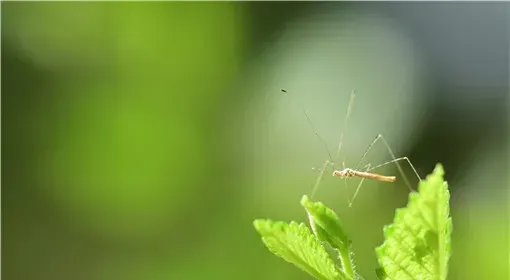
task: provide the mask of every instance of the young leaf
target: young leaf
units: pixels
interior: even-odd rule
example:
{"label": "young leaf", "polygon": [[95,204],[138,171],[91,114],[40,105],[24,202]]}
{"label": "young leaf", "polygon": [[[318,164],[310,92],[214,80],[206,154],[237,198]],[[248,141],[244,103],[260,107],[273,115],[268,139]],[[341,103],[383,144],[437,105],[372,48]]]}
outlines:
{"label": "young leaf", "polygon": [[287,224],[283,222],[274,222],[270,220],[254,220],[254,226],[261,235],[263,241],[268,249],[276,255],[295,265],[302,270],[308,273],[317,279],[324,280],[339,280],[348,279],[341,275],[318,239],[310,231],[305,224],[298,224],[294,222]]}
{"label": "young leaf", "polygon": [[424,279],[445,280],[448,272],[448,263],[451,253],[451,244],[452,222],[449,212],[449,200],[450,196],[447,183],[443,180],[444,172],[442,166],[438,163],[433,173],[419,184],[419,193],[411,193],[407,207],[397,211],[392,225],[385,227],[384,231],[385,241],[380,247],[376,248],[376,253],[383,270],[377,275],[385,279]]}
{"label": "young leaf", "polygon": [[302,206],[305,208],[308,214],[310,225],[314,233],[320,240],[328,243],[336,252],[339,259],[340,259],[341,265],[340,269],[351,278],[356,279],[356,274],[354,264],[352,257],[353,255],[351,245],[351,241],[348,237],[338,216],[330,209],[325,206],[320,202],[311,202],[305,194],[301,201]]}

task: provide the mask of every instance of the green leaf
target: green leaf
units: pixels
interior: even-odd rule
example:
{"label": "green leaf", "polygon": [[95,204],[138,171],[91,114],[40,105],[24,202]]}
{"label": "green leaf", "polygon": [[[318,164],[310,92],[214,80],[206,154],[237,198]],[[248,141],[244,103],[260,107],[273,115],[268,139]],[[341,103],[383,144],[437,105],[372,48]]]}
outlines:
{"label": "green leaf", "polygon": [[346,233],[340,220],[334,211],[328,208],[322,202],[311,202],[305,194],[301,201],[302,206],[305,208],[308,214],[310,225],[316,236],[322,241],[326,242],[334,249],[341,264],[340,269],[351,278],[356,278],[356,275],[351,244],[351,241]]}
{"label": "green leaf", "polygon": [[288,262],[292,263],[302,270],[316,278],[316,279],[327,280],[345,279],[337,269],[333,262],[317,237],[313,235],[305,224],[293,222],[289,224],[282,222],[276,222],[269,220],[255,220],[254,225],[257,231],[261,234],[263,242],[270,251]]}
{"label": "green leaf", "polygon": [[419,184],[419,193],[411,193],[407,207],[402,209],[397,209],[393,224],[384,228],[385,241],[380,247],[376,248],[376,253],[385,275],[383,279],[424,279],[445,280],[448,272],[448,263],[451,253],[451,244],[452,222],[449,212],[449,200],[450,196],[447,183],[443,180],[444,171],[441,165],[437,164],[433,173]]}

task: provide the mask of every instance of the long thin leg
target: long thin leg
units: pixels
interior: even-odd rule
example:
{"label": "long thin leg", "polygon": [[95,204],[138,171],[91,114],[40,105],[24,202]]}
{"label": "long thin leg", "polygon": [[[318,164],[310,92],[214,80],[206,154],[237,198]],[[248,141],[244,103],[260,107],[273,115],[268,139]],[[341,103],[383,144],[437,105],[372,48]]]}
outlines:
{"label": "long thin leg", "polygon": [[[376,166],[368,170],[368,172],[383,166],[393,163],[398,163],[399,161],[406,160],[411,167],[416,176],[420,181],[422,180],[415,168],[410,161],[408,157],[401,157],[399,158],[395,158],[395,159],[384,163]],[[407,179],[403,174],[404,179],[407,180]]]}
{"label": "long thin leg", "polygon": [[[363,183],[365,179],[363,178],[362,178],[356,189],[356,190],[353,196],[350,200],[349,203],[349,207],[352,207],[354,200],[357,196],[362,184]],[[371,163],[367,164],[365,171],[369,170],[371,166],[370,164]]]}
{"label": "long thin leg", "polygon": [[[391,149],[389,145],[383,136],[381,134],[381,139],[388,150],[391,154],[393,159],[392,161],[396,164],[399,171],[402,175],[407,184],[409,189],[412,191],[414,191],[409,182],[409,181],[403,172],[401,167],[399,163],[400,160],[406,160],[420,182],[422,180],[416,169],[409,159],[408,157],[402,157],[397,159]],[[391,163],[391,160],[390,162],[381,164],[373,168],[374,169],[385,165]]]}
{"label": "long thin leg", "polygon": [[327,167],[331,162],[328,160],[326,160],[323,165],[320,171],[320,173],[317,179],[316,178],[316,182],[313,187],[312,191],[310,195],[310,199],[313,199],[313,197],[315,194],[321,182],[325,171]]}
{"label": "long thin leg", "polygon": [[341,134],[336,155],[335,162],[338,162],[342,146],[343,142],[343,138],[346,131],[347,127],[348,120],[351,114],[353,105],[354,105],[355,95],[355,90],[351,91],[350,100],[347,108],[347,112],[345,117],[343,126],[343,130]]}
{"label": "long thin leg", "polygon": [[[342,131],[339,142],[336,157],[334,162],[338,162],[343,142],[344,135],[347,129],[347,126],[348,120],[351,114],[354,103],[355,97],[355,90],[353,89],[351,93],[350,98],[348,105],[346,114],[344,120]],[[344,183],[346,190],[348,187],[347,178],[345,180],[344,178]],[[345,163],[345,157],[343,161],[342,162],[342,166],[344,170],[346,168]]]}
{"label": "long thin leg", "polygon": [[[374,140],[373,140],[364,153],[360,160],[358,164],[354,169],[357,170],[359,169],[365,158],[368,154],[369,152],[375,144],[375,142],[376,144],[381,137],[382,139],[382,135],[380,134],[378,134]],[[390,154],[392,154],[391,151]]]}
{"label": "long thin leg", "polygon": [[421,181],[421,178],[415,168],[407,157],[396,158],[396,157],[389,145],[382,134],[378,134],[377,136],[369,146],[362,157],[356,168],[357,170],[363,161],[366,156],[375,144],[380,140],[382,140],[382,142],[392,157],[392,160],[376,166],[367,170],[369,171],[373,170],[391,163],[395,163],[404,181],[408,187],[410,191],[414,191],[414,190],[411,186],[411,185],[400,164],[399,161],[404,160],[406,160],[419,180]]}

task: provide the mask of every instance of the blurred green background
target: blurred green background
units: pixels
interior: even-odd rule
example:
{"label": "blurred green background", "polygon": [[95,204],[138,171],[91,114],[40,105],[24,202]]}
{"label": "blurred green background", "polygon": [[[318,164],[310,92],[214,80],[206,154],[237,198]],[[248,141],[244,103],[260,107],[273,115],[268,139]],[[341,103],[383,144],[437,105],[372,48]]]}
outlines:
{"label": "blurred green background", "polygon": [[[376,134],[383,133],[398,156],[409,156],[422,177],[431,172],[436,162],[443,162],[451,188],[454,231],[450,279],[509,279],[508,140],[510,7],[506,4],[391,3],[193,2],[124,2],[2,3],[2,278],[7,279],[310,279],[307,275],[268,252],[251,224],[254,218],[307,221],[299,202],[302,195],[309,193],[317,175],[311,168],[320,166],[328,155],[297,103],[278,92],[283,87],[301,102],[333,155],[342,130],[346,132],[340,159],[353,168]],[[343,181],[327,177],[316,196],[338,212],[353,238],[358,270],[368,279],[375,279],[376,260],[373,248],[383,242],[382,227],[392,221],[395,208],[405,206],[408,192],[405,184],[365,183],[352,209],[346,205],[358,182],[354,178],[345,189]],[[374,147],[367,158],[374,165],[392,159],[382,145]],[[346,128],[343,123],[351,89],[357,89],[356,103]],[[378,172],[400,176],[391,164]],[[419,180],[404,167],[414,187]]]}

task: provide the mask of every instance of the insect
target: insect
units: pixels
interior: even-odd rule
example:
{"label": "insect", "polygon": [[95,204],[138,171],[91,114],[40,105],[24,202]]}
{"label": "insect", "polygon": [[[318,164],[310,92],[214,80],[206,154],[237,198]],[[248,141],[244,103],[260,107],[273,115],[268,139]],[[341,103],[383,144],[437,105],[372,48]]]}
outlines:
{"label": "insect", "polygon": [[354,170],[349,168],[340,171],[336,170],[335,170],[332,175],[336,177],[345,178],[354,177],[358,177],[368,179],[370,179],[382,182],[390,182],[392,183],[396,181],[396,177],[394,176],[386,176],[373,173],[366,172]]}
{"label": "insect", "polygon": [[[333,158],[324,139],[320,135],[303,106],[297,99],[288,94],[287,90],[281,88],[281,92],[290,97],[297,103],[303,112],[307,119],[309,124],[314,131],[316,136],[323,144],[328,154],[329,158],[319,170],[320,173],[312,190],[311,197],[315,194],[322,179],[325,171],[328,167],[333,169],[332,176],[345,179],[354,177],[358,177],[362,179],[359,183],[353,196],[349,202],[349,207],[351,207],[365,179],[373,180],[381,182],[392,183],[396,182],[396,176],[387,176],[374,173],[371,171],[389,164],[395,163],[403,179],[410,191],[414,191],[402,169],[399,162],[405,160],[409,164],[417,178],[421,181],[421,178],[415,168],[412,164],[408,157],[401,157],[397,158],[390,147],[382,134],[378,134],[369,146],[361,158],[358,164],[355,168],[345,168],[345,159],[342,163],[342,170],[336,170],[334,167],[339,158],[344,135],[354,102],[355,96],[355,90],[351,92],[350,100],[347,108],[347,112],[344,121],[344,128],[341,134],[336,156],[335,161]],[[363,169],[360,168],[362,164],[369,152],[377,142],[382,142],[392,157],[390,161],[374,166],[370,164],[365,165]],[[347,187],[347,181],[345,180],[345,183]]]}

